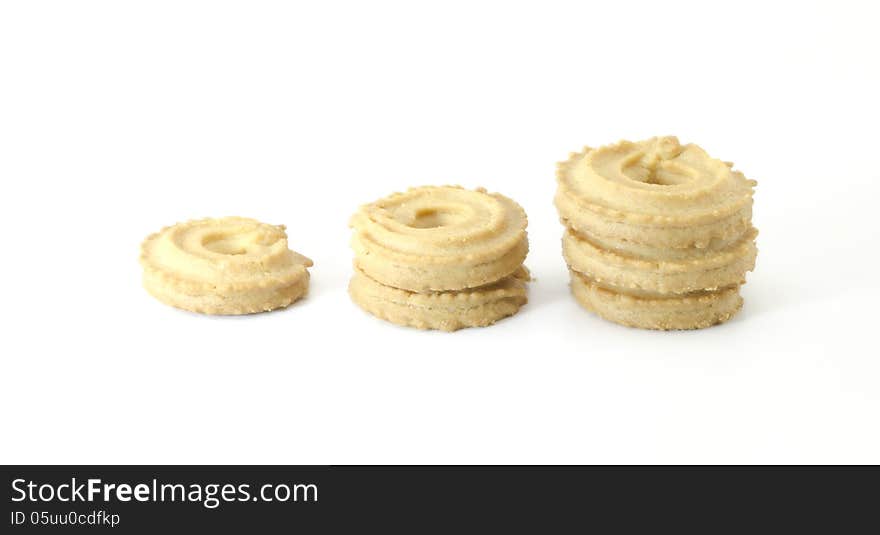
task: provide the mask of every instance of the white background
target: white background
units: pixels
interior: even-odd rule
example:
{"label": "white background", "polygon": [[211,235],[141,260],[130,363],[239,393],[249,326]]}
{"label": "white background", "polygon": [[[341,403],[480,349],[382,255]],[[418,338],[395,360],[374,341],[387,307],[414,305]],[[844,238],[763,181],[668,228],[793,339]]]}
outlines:
{"label": "white background", "polygon": [[[552,2],[153,2],[4,2],[0,8],[0,179],[2,183],[2,345],[0,462],[27,463],[880,463],[880,359],[877,348],[880,79],[878,12],[872,3]],[[727,325],[696,332],[648,332],[619,327],[584,312],[569,295],[553,198],[555,163],[582,146],[670,134],[700,145],[758,180],[754,221],[760,231],[758,267],[744,288],[744,311]],[[399,328],[374,319],[350,303],[346,291],[351,259],[347,221],[357,206],[410,186],[448,183],[487,187],[518,200],[529,213],[531,300],[521,313],[492,327],[448,334]],[[202,317],[163,306],[141,290],[137,248],[145,235],[182,219],[238,214],[288,226],[291,246],[315,260],[310,296],[286,311],[239,318]]]}

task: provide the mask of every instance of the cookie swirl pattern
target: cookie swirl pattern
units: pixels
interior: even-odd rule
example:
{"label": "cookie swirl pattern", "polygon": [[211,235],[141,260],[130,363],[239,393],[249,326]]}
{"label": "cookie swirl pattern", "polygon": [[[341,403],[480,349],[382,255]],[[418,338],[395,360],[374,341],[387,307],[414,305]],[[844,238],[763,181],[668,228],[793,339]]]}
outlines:
{"label": "cookie swirl pattern", "polygon": [[555,202],[564,224],[577,231],[622,239],[632,242],[670,248],[704,248],[716,241],[728,240],[741,235],[750,228],[753,188],[756,182],[733,170],[731,164],[712,159],[700,148],[692,144],[681,146],[675,137],[660,137],[637,143],[625,141],[596,149],[586,148],[559,165]]}
{"label": "cookie swirl pattern", "polygon": [[491,194],[482,189],[472,191],[453,186],[413,188],[404,193],[398,193],[362,207],[353,217],[350,224],[354,231],[352,246],[356,254],[355,265],[373,279],[387,285],[416,292],[459,290],[488,284],[514,273],[522,264],[528,252],[526,229],[527,221],[525,213],[518,204],[499,194]]}
{"label": "cookie swirl pattern", "polygon": [[572,290],[578,300],[602,316],[630,326],[658,329],[692,329],[726,321],[742,307],[737,288],[745,282],[745,274],[754,268],[757,251],[754,241],[757,234],[751,223],[754,181],[747,178],[729,163],[714,159],[694,144],[681,145],[675,137],[660,137],[638,142],[625,141],[595,149],[586,148],[558,165],[555,203],[566,230],[563,239],[563,255],[572,272]]}
{"label": "cookie swirl pattern", "polygon": [[143,267],[143,283],[146,290],[161,301],[181,309],[208,314],[246,314],[271,310],[288,306],[306,293],[309,281],[309,274],[306,268],[312,266],[311,260],[288,249],[285,227],[265,224],[252,219],[237,217],[195,220],[167,227],[147,238],[142,244],[140,260]]}
{"label": "cookie swirl pattern", "polygon": [[455,330],[466,327],[485,326],[516,312],[526,301],[524,260],[528,252],[527,219],[524,211],[518,204],[504,196],[481,189],[467,190],[457,186],[425,186],[394,194],[361,207],[351,219],[355,273],[348,289],[353,301],[372,314],[397,324],[427,329]]}

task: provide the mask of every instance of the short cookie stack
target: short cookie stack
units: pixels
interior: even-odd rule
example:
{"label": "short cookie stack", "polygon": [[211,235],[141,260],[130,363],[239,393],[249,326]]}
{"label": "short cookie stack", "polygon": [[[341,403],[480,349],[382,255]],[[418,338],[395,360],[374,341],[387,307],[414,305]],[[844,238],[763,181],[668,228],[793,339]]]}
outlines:
{"label": "short cookie stack", "polygon": [[369,313],[396,324],[419,328],[452,331],[467,327],[486,326],[517,312],[526,301],[526,284],[530,276],[522,264],[528,251],[526,214],[517,203],[499,194],[491,194],[482,189],[473,191],[454,186],[415,188],[395,194],[362,207],[352,217],[350,225],[354,231],[352,246],[355,252],[354,273],[348,288],[353,301]]}
{"label": "short cookie stack", "polygon": [[142,244],[140,260],[143,267],[143,283],[146,290],[160,301],[175,307],[199,313],[231,315],[255,313],[286,307],[304,295],[309,286],[309,274],[306,268],[312,266],[311,260],[288,249],[287,237],[284,226],[276,226],[241,217],[228,217],[217,219],[205,219],[176,224],[148,237]]}
{"label": "short cookie stack", "polygon": [[565,231],[562,251],[570,269],[572,293],[582,305],[606,319],[628,326],[651,329],[698,329],[724,322],[737,313],[743,304],[738,288],[745,282],[745,274],[754,268],[757,251],[751,217],[755,182],[732,168],[732,164],[713,159],[695,144],[681,145],[675,137],[659,137],[640,142],[624,142],[595,149],[586,148],[559,165],[556,203]]}

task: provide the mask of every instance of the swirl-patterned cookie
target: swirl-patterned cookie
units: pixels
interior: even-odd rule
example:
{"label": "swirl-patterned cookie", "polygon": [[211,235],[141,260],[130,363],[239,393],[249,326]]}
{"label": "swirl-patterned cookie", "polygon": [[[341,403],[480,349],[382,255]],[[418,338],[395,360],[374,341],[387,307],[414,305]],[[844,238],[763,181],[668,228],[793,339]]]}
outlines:
{"label": "swirl-patterned cookie", "polygon": [[627,326],[646,329],[671,330],[699,329],[725,322],[740,310],[743,301],[738,291],[738,285],[715,291],[702,291],[684,295],[662,296],[646,296],[632,295],[611,290],[600,285],[579,273],[571,270],[571,286],[573,294],[578,302],[587,309],[608,320]]}
{"label": "swirl-patterned cookie", "polygon": [[146,290],[160,301],[175,307],[199,313],[233,315],[267,311],[288,306],[306,293],[309,281],[309,274],[306,268],[312,266],[311,260],[288,249],[285,227],[266,224],[252,219],[237,217],[228,217],[217,219],[203,219],[176,224],[148,237],[142,244],[140,260],[143,267],[143,283]]}
{"label": "swirl-patterned cookie", "polygon": [[640,142],[624,142],[595,149],[586,148],[559,165],[557,176],[558,187],[555,202],[565,225],[579,232],[640,244],[666,248],[709,247],[715,242],[735,239],[750,230],[753,188],[757,184],[732,168],[731,164],[712,158],[695,144],[681,145],[675,137],[659,137]]}
{"label": "swirl-patterned cookie", "polygon": [[695,291],[722,288],[742,284],[745,280],[746,273],[754,268],[757,251],[754,241],[757,231],[752,229],[736,242],[722,249],[675,249],[673,254],[665,257],[659,251],[652,251],[649,256],[635,256],[610,248],[604,247],[568,228],[563,237],[563,255],[570,268],[586,275],[595,281],[624,290],[642,290],[659,293],[683,294]]}
{"label": "swirl-patterned cookie", "polygon": [[526,214],[519,205],[506,197],[480,189],[473,191],[454,186],[413,188],[403,193],[398,193],[364,206],[352,217],[350,225],[354,230],[352,246],[356,254],[355,266],[374,280],[391,287],[416,292],[432,292],[467,289],[489,284],[513,274],[521,266],[528,251]]}
{"label": "swirl-patterned cookie", "polygon": [[433,329],[453,331],[463,328],[488,326],[503,318],[515,314],[527,301],[526,286],[529,276],[526,269],[521,267],[513,274],[489,285],[458,291],[420,293],[394,288],[377,282],[357,268],[349,286],[349,292],[353,301],[366,311],[380,318],[395,324],[423,329]]}

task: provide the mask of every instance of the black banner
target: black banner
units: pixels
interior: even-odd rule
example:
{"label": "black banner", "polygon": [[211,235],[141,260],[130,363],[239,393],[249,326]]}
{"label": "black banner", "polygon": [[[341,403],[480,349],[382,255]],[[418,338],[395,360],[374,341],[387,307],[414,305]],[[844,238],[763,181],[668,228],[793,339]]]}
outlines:
{"label": "black banner", "polygon": [[444,527],[458,532],[495,531],[504,527],[546,532],[690,529],[705,532],[734,529],[789,531],[798,525],[833,532],[876,531],[880,526],[880,469],[873,467],[459,467],[251,466],[149,466],[133,467],[81,466],[5,466],[4,533],[111,531],[117,533],[235,531],[244,533],[294,530],[306,533],[334,533],[342,531],[419,532]]}

